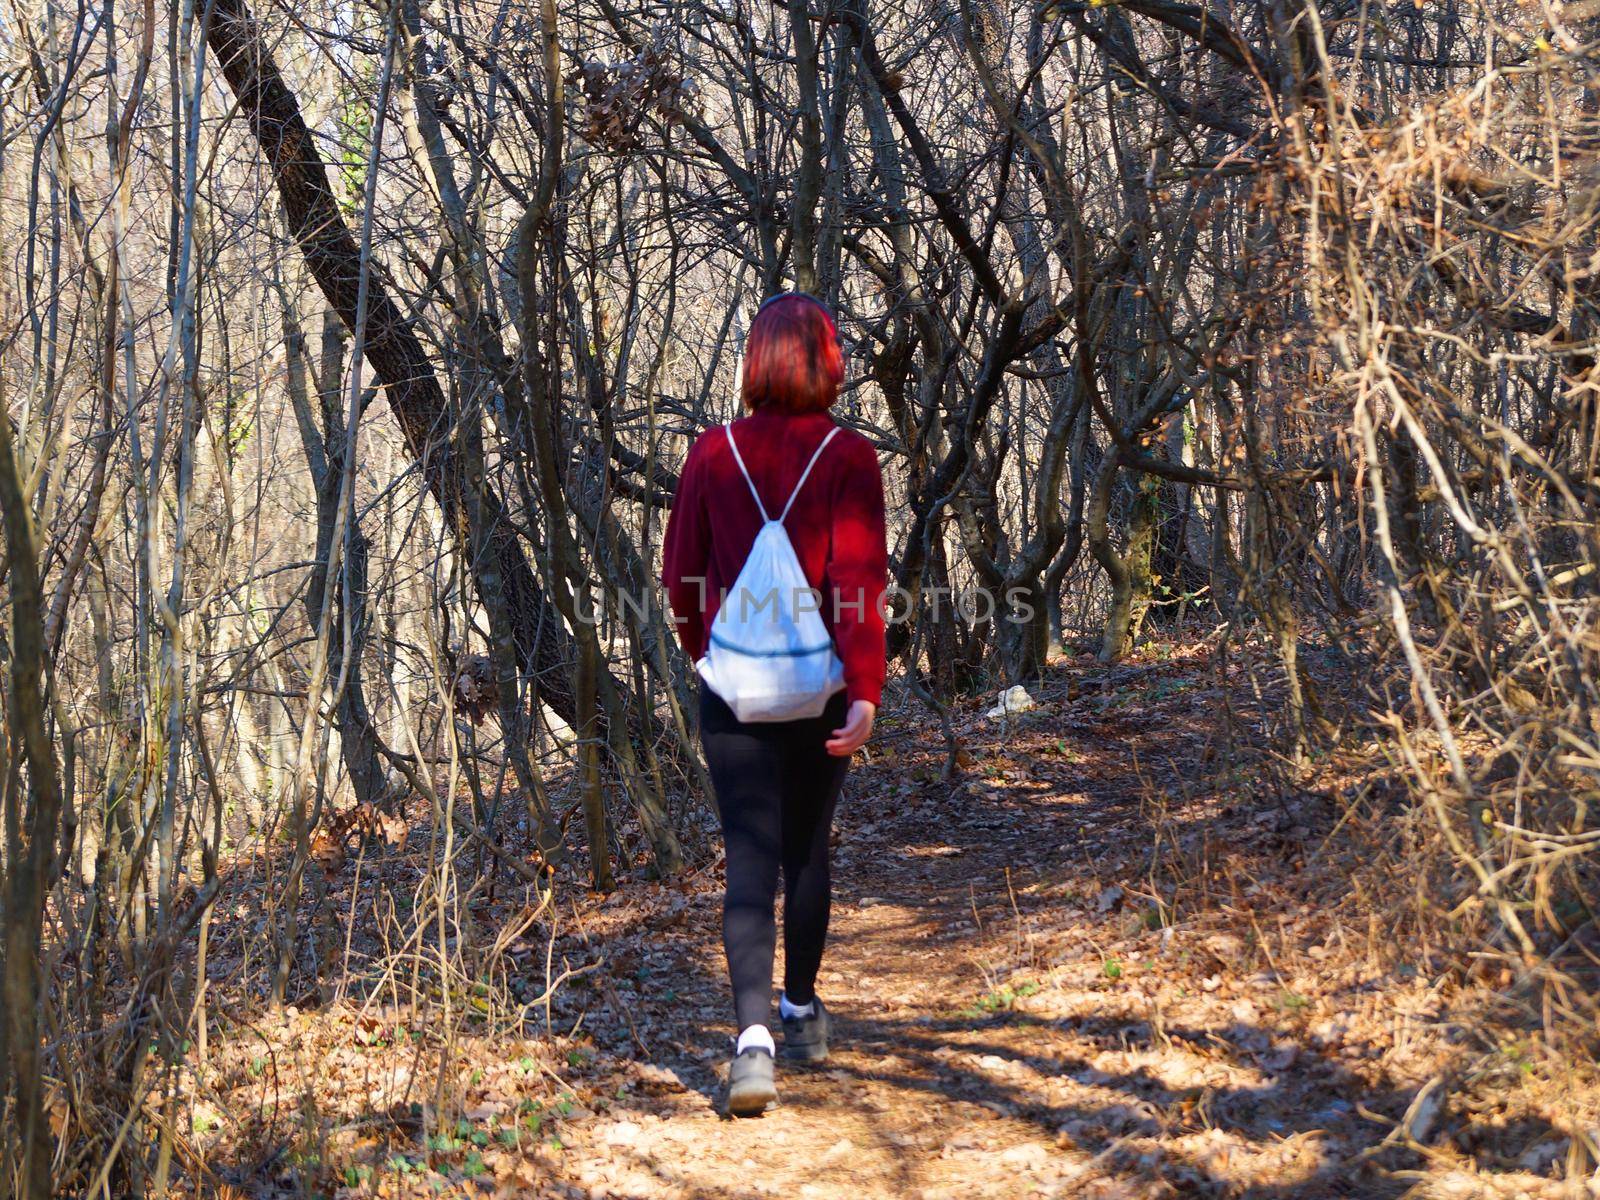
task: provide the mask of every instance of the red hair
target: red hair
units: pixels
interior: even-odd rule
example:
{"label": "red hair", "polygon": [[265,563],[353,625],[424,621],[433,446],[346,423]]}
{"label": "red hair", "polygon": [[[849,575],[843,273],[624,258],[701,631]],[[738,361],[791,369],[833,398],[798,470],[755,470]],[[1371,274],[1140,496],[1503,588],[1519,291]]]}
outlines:
{"label": "red hair", "polygon": [[766,408],[797,413],[826,410],[836,399],[845,374],[836,325],[821,302],[802,292],[778,293],[763,304],[754,319],[746,343],[742,385],[743,402],[751,411]]}

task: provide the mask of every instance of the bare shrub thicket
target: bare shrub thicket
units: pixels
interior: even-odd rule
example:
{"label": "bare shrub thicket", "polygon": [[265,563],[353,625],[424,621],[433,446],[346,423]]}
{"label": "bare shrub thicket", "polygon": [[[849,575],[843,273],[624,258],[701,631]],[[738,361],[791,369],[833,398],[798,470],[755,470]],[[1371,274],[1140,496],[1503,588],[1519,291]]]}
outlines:
{"label": "bare shrub thicket", "polygon": [[[690,677],[653,587],[662,527],[687,441],[737,411],[738,346],[759,299],[780,286],[810,289],[839,309],[850,369],[837,417],[879,446],[892,510],[894,705],[944,723],[956,697],[1036,678],[1062,647],[1118,660],[1151,636],[1256,639],[1278,664],[1268,741],[1292,770],[1353,732],[1378,736],[1421,819],[1389,853],[1439,892],[1429,915],[1460,949],[1488,947],[1538,1017],[1591,1033],[1597,723],[1596,147],[1594,5],[1457,0],[1426,4],[803,0],[513,5],[405,0],[319,9],[249,0],[103,5],[13,0],[0,13],[0,501],[6,535],[4,842],[5,1177],[19,1195],[159,1193],[185,1159],[183,1082],[219,1021],[240,1029],[255,1006],[380,994],[450,1016],[473,994],[526,1015],[493,974],[500,941],[471,918],[486,891],[513,888],[546,921],[552,880],[677,872],[706,853],[705,784],[692,739]],[[347,912],[328,905],[326,873],[357,848],[380,847]],[[381,851],[408,838],[424,869],[389,871]]]}
{"label": "bare shrub thicket", "polygon": [[1411,795],[1444,837],[1463,886],[1439,898],[1455,915],[1478,914],[1507,974],[1536,970],[1549,955],[1559,960],[1535,1003],[1593,1034],[1595,832],[1589,811],[1596,797],[1597,566],[1595,387],[1600,149],[1593,90],[1592,23],[1551,14],[1514,17],[1495,39],[1460,38],[1450,54],[1477,65],[1444,71],[1446,85],[1390,114],[1380,88],[1340,80],[1324,28],[1308,22],[1307,70],[1289,158],[1304,231],[1307,307],[1327,379],[1314,395],[1329,410],[1321,422],[1349,458],[1349,522],[1364,536],[1364,588],[1331,587],[1337,606],[1370,608],[1356,635],[1385,670],[1373,710]]}

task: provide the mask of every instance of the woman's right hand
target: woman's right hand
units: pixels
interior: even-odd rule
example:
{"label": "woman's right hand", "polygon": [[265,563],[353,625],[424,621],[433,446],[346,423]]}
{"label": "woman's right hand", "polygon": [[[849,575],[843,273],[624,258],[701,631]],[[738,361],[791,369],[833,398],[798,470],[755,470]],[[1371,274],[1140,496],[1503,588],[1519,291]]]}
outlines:
{"label": "woman's right hand", "polygon": [[848,756],[865,744],[870,738],[877,710],[875,705],[868,701],[858,699],[851,703],[844,726],[833,731],[833,735],[824,745],[829,754],[842,757]]}

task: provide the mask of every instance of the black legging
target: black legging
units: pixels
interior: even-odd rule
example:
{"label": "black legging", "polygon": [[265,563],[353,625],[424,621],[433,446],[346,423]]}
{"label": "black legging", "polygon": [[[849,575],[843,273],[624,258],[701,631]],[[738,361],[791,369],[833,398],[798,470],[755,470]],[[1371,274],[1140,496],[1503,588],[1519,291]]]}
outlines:
{"label": "black legging", "polygon": [[785,886],[784,929],[784,990],[793,1004],[810,1002],[826,936],[830,906],[829,836],[832,816],[850,760],[829,755],[823,746],[833,730],[843,725],[847,707],[844,691],[833,696],[821,717],[787,722],[740,723],[719,696],[701,686],[701,737],[721,820],[726,850],[726,890],[723,914],[724,941],[739,1028],[766,1024],[770,1013],[775,937],[774,902],[781,865]]}

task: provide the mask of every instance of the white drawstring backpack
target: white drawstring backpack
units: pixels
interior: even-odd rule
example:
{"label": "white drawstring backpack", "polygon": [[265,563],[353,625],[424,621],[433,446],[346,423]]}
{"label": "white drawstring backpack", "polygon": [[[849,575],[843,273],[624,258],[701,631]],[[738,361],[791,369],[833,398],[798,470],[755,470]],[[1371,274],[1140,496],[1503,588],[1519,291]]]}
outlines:
{"label": "white drawstring backpack", "polygon": [[821,595],[809,586],[783,523],[821,454],[838,430],[830,430],[813,455],[778,518],[770,518],[736,445],[730,424],[724,427],[732,452],[764,521],[737,579],[719,607],[711,627],[706,654],[695,664],[703,680],[729,707],[740,722],[771,722],[813,718],[822,713],[830,697],[844,686],[843,666],[820,614]]}

